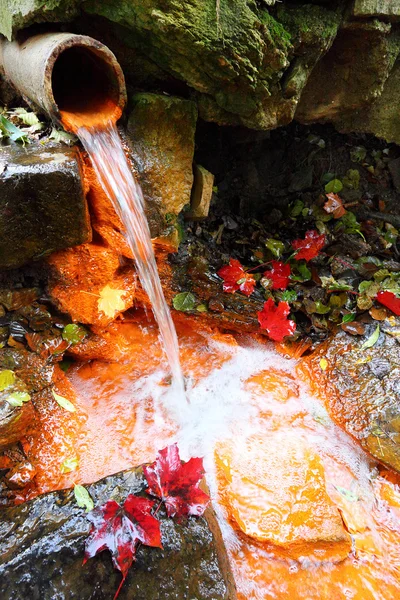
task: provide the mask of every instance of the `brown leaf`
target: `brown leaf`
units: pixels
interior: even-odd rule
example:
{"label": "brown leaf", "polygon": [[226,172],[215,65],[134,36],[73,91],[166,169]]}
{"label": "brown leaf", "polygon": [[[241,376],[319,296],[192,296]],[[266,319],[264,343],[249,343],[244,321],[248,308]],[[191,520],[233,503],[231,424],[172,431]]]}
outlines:
{"label": "brown leaf", "polygon": [[363,335],[365,332],[365,325],[359,322],[355,321],[354,322],[344,323],[341,324],[341,329],[352,335]]}
{"label": "brown leaf", "polygon": [[324,205],[324,210],[328,213],[332,213],[334,218],[338,219],[346,214],[346,210],[343,205],[341,198],[337,194],[333,193],[329,193],[325,196],[329,199]]}
{"label": "brown leaf", "polygon": [[388,314],[385,308],[381,307],[383,308],[372,307],[369,311],[370,316],[374,319],[380,321],[382,321],[386,319]]}

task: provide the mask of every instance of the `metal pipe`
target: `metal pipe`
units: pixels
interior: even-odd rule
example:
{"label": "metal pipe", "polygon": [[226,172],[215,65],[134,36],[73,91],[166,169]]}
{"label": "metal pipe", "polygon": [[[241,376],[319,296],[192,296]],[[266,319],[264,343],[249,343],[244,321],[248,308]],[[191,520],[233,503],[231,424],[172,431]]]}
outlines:
{"label": "metal pipe", "polygon": [[123,72],[114,54],[105,46],[95,39],[85,36],[68,33],[47,33],[34,36],[23,42],[10,42],[4,39],[0,40],[0,72],[19,92],[26,100],[38,110],[47,113],[52,119],[68,130],[75,131],[82,125],[95,125],[110,120],[116,121],[120,117],[126,102],[126,90]]}

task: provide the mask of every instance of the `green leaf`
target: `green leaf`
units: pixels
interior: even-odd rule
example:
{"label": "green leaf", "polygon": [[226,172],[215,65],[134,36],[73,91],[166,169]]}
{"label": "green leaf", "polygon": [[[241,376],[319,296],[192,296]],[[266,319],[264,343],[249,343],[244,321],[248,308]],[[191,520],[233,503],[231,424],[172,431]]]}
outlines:
{"label": "green leaf", "polygon": [[300,200],[296,200],[291,207],[290,212],[290,217],[295,218],[301,214],[304,208],[304,203]]}
{"label": "green leaf", "polygon": [[265,244],[265,245],[268,250],[272,253],[274,257],[278,258],[283,254],[285,250],[285,246],[284,243],[279,240],[276,240],[272,238],[268,238]]}
{"label": "green leaf", "polygon": [[361,347],[360,350],[362,351],[369,348],[373,347],[377,341],[379,337],[380,333],[380,328],[379,323],[371,336],[367,339]]}
{"label": "green leaf", "polygon": [[323,174],[321,178],[321,184],[324,185],[325,185],[334,179],[335,179],[335,174],[330,172],[326,172],[328,173]]}
{"label": "green leaf", "polygon": [[350,157],[353,162],[362,163],[365,159],[367,155],[367,151],[365,147],[361,146],[357,146],[359,147],[354,147],[350,152]]}
{"label": "green leaf", "polygon": [[340,486],[335,486],[335,487],[344,498],[350,502],[355,502],[359,500],[359,497],[355,493]]}
{"label": "green leaf", "polygon": [[302,282],[307,281],[311,279],[311,272],[308,268],[305,263],[301,263],[299,261],[296,265],[297,271],[299,275],[292,275],[291,278],[294,281],[298,281]]}
{"label": "green leaf", "polygon": [[346,175],[343,179],[343,183],[346,188],[351,189],[355,189],[353,190],[359,189],[360,179],[360,174],[358,170],[356,169],[349,169]]}
{"label": "green leaf", "polygon": [[79,464],[79,459],[75,456],[73,457],[67,458],[61,465],[61,473],[65,474],[68,473],[72,472],[76,470]]}
{"label": "green leaf", "polygon": [[31,397],[28,393],[24,392],[12,392],[6,399],[6,400],[10,405],[14,407],[18,407],[23,406],[23,402],[28,402],[31,398]]}
{"label": "green leaf", "polygon": [[279,299],[286,302],[290,303],[296,301],[297,297],[297,292],[294,290],[285,290],[279,294]]}
{"label": "green leaf", "polygon": [[81,485],[76,484],[74,487],[74,493],[76,501],[79,507],[85,508],[85,512],[90,512],[94,508],[94,504],[92,499],[85,487]]}
{"label": "green leaf", "polygon": [[196,310],[201,313],[204,312],[208,312],[208,309],[206,305],[205,304],[201,304],[196,307]]}
{"label": "green leaf", "polygon": [[64,327],[62,334],[63,339],[72,345],[78,344],[80,342],[86,337],[87,333],[85,328],[77,324],[69,324]]}
{"label": "green leaf", "polygon": [[10,387],[14,384],[15,380],[15,374],[13,371],[9,370],[3,370],[1,371],[0,372],[0,392]]}
{"label": "green leaf", "polygon": [[176,310],[184,312],[194,310],[196,303],[195,297],[192,293],[188,292],[183,292],[176,295],[173,299],[173,306]]}
{"label": "green leaf", "polygon": [[328,193],[338,193],[343,189],[343,185],[341,181],[338,179],[334,179],[330,181],[325,185],[325,192]]}
{"label": "green leaf", "polygon": [[329,306],[324,305],[323,303],[319,301],[315,301],[315,313],[320,314],[327,314],[331,309],[331,307]]}
{"label": "green leaf", "polygon": [[33,112],[29,112],[24,108],[17,108],[12,111],[11,110],[11,114],[15,115],[18,119],[22,121],[22,123],[28,126],[38,125],[42,125],[36,114]]}
{"label": "green leaf", "polygon": [[77,141],[77,137],[72,134],[66,132],[62,130],[58,130],[55,128],[53,128],[49,137],[49,139],[52,139],[60,143],[60,142],[64,143],[68,145],[72,145],[76,143]]}
{"label": "green leaf", "polygon": [[75,407],[69,400],[62,396],[57,394],[53,389],[52,392],[54,398],[59,405],[61,407],[69,412],[76,412],[76,408]]}
{"label": "green leaf", "polygon": [[13,141],[19,141],[25,143],[29,143],[28,136],[22,130],[17,127],[10,121],[0,114],[0,131],[4,137],[11,139]]}
{"label": "green leaf", "polygon": [[348,323],[354,321],[356,314],[354,313],[350,313],[343,315],[342,319],[342,323]]}

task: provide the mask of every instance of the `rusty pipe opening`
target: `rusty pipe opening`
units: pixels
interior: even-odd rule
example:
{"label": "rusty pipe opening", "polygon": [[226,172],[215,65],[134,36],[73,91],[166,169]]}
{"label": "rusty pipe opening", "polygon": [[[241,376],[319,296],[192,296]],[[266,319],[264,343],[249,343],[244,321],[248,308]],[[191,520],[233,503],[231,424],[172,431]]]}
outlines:
{"label": "rusty pipe opening", "polygon": [[48,33],[35,36],[21,43],[2,40],[0,44],[0,70],[10,82],[35,108],[45,112],[54,120],[63,125],[65,129],[76,132],[80,126],[98,126],[109,121],[115,121],[120,117],[126,101],[126,91],[124,77],[120,65],[112,52],[104,45],[90,37],[66,33]]}

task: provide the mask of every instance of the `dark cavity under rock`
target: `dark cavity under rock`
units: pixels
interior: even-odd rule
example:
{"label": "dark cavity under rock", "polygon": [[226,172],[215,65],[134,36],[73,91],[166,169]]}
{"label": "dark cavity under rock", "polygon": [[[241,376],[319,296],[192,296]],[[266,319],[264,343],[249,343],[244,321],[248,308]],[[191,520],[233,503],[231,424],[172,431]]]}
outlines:
{"label": "dark cavity under rock", "polygon": [[[2,513],[0,519],[0,588],[2,600],[20,600],[25,597],[34,600],[96,600],[110,600],[114,595],[121,580],[121,574],[113,569],[110,552],[105,551],[82,566],[85,542],[91,526],[83,509],[78,507],[72,489],[43,495],[25,504],[6,509]],[[158,514],[161,524],[163,549],[139,547],[136,560],[131,569],[119,596],[120,600],[181,600],[185,599],[208,600],[235,600],[236,596],[221,536],[212,511],[207,511],[207,518],[191,518],[181,524],[167,518],[162,508]],[[147,486],[140,468],[107,477],[87,487],[96,506],[111,498],[122,504],[129,493],[143,493]]]}

